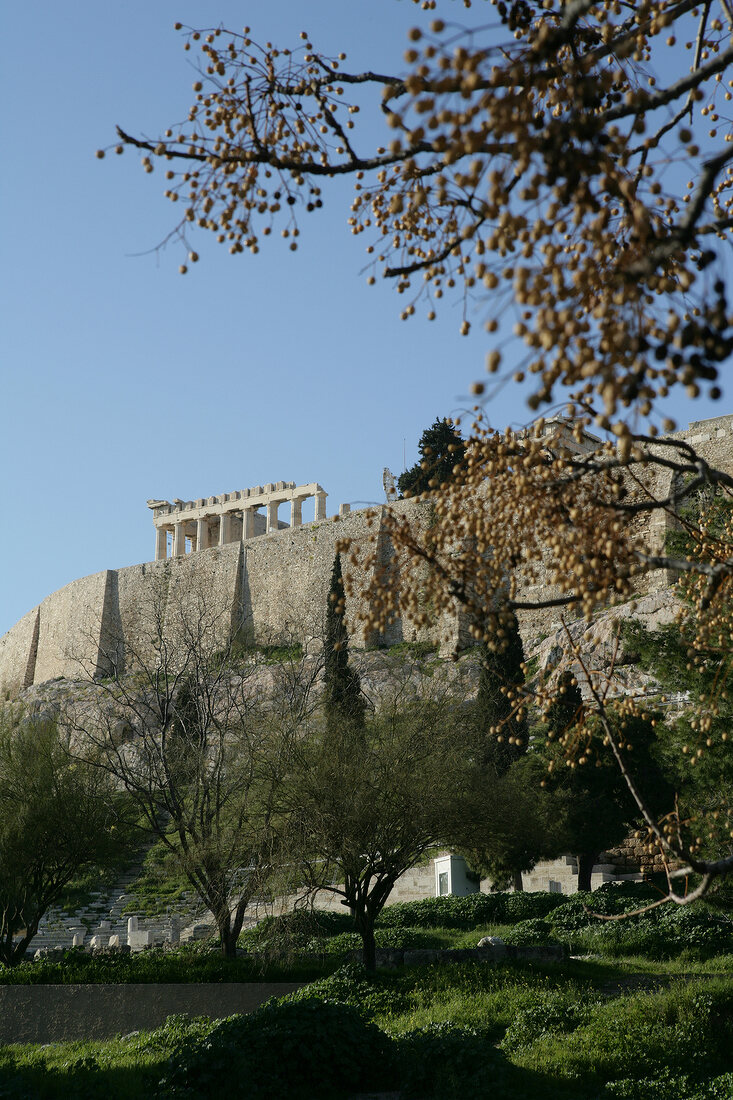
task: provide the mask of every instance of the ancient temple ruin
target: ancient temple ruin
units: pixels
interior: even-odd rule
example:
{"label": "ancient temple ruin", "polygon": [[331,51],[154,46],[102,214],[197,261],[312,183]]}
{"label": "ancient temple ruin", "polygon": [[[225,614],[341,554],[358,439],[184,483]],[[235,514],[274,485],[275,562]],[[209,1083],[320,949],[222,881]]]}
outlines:
{"label": "ancient temple ruin", "polygon": [[[315,522],[326,520],[326,492],[318,483],[296,486],[294,482],[281,481],[189,502],[175,498],[172,503],[162,500],[147,500],[148,507],[152,510],[155,529],[155,561],[164,560],[168,557],[169,535],[173,557],[181,557],[188,553],[301,526],[303,502],[311,497],[315,499]],[[289,503],[289,523],[279,519],[278,510],[283,503]],[[342,505],[338,514],[347,514],[349,505]]]}

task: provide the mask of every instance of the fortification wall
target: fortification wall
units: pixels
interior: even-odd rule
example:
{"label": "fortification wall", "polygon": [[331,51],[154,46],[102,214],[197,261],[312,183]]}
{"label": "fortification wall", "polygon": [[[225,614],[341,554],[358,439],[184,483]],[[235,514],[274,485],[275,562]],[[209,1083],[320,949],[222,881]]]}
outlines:
{"label": "fortification wall", "polygon": [[[373,536],[379,545],[380,559],[388,561],[391,551],[388,540],[380,539],[378,514],[371,522],[366,512],[355,512],[338,519],[311,524],[162,561],[103,572],[75,581],[49,596],[0,639],[0,690],[7,694],[58,677],[76,678],[109,672],[113,663],[122,668],[133,667],[138,656],[144,656],[155,634],[155,616],[162,616],[167,631],[173,633],[188,616],[198,614],[197,602],[202,600],[223,641],[240,628],[255,642],[261,644],[292,638],[320,638],[337,541],[349,537],[362,544]],[[358,614],[364,609],[357,599],[349,601],[350,625],[357,646],[368,640]],[[351,569],[359,589],[369,584],[373,574]],[[382,640],[391,643],[402,640],[401,624],[397,623]]]}
{"label": "fortification wall", "polygon": [[4,696],[34,683],[35,659],[40,623],[40,607],[36,607],[15,624],[0,640],[0,693]]}
{"label": "fortification wall", "polygon": [[[365,624],[369,602],[350,593],[367,591],[380,570],[400,567],[383,523],[384,508],[362,511],[200,551],[180,557],[103,572],[79,579],[50,595],[0,638],[0,690],[4,696],[57,677],[73,678],[109,672],[111,663],[129,667],[151,633],[150,615],[162,613],[168,631],[186,618],[186,605],[204,599],[223,640],[242,628],[252,641],[263,644],[295,637],[301,640],[322,637],[322,626],[337,540],[349,538],[364,547],[369,542],[377,554],[374,563],[360,572],[348,560],[343,563],[352,576],[346,611],[355,645],[446,638],[462,643],[466,625],[458,611],[418,632],[411,625],[396,620],[383,635],[374,634]],[[674,437],[689,441],[711,464],[733,474],[733,415],[693,423]],[[521,614],[520,623],[525,639],[551,627],[556,610]],[[406,501],[394,505],[422,526],[430,523],[430,507]],[[654,518],[646,534],[662,545],[667,520]],[[669,488],[669,477],[660,476],[652,488],[661,494]],[[660,575],[646,582],[659,587],[668,580]],[[411,576],[409,583],[419,585],[419,577]]]}

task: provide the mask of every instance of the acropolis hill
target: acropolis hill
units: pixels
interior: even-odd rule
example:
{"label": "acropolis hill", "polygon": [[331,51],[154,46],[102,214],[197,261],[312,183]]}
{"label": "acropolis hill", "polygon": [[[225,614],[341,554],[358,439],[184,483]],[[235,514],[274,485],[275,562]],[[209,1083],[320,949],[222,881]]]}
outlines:
{"label": "acropolis hill", "polygon": [[[325,490],[317,483],[302,485],[282,481],[194,501],[149,500],[155,531],[155,561],[121,569],[110,569],[77,580],[48,596],[0,638],[0,689],[6,697],[26,687],[59,677],[78,678],[81,661],[87,671],[105,675],[104,641],[113,635],[135,648],[140,613],[157,581],[164,579],[166,598],[173,601],[180,591],[194,582],[227,612],[221,628],[231,632],[245,629],[252,642],[266,644],[283,637],[317,637],[324,612],[337,541],[348,537],[358,544],[376,536],[377,557],[375,569],[393,559],[393,550],[383,525],[385,507],[351,512],[346,504],[328,518]],[[674,437],[689,442],[709,462],[733,475],[733,415],[695,422]],[[359,619],[358,601],[349,599],[346,611],[355,645],[390,644],[417,638],[410,624],[395,621],[387,635],[365,638]],[[523,633],[533,636],[551,624],[552,610],[525,616],[521,623]],[[417,522],[429,522],[429,506],[399,500],[389,506],[412,513]],[[435,623],[432,641],[450,632],[457,641],[462,631],[458,610],[453,624]],[[302,503],[315,497],[315,520],[302,524]],[[666,530],[658,518],[648,534],[660,546]],[[357,579],[364,589],[371,578],[365,574]],[[287,510],[287,520],[278,513]]]}

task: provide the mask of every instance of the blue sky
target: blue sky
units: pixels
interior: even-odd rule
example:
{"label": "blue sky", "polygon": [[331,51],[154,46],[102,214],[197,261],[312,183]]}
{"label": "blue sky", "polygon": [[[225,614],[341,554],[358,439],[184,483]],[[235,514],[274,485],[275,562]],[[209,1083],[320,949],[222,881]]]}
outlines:
{"label": "blue sky", "polygon": [[[4,48],[0,79],[3,111],[2,255],[3,355],[0,448],[5,520],[0,552],[0,635],[52,591],[82,575],[151,559],[154,533],[146,498],[195,498],[281,479],[321,483],[329,494],[329,515],[341,504],[382,501],[382,469],[414,462],[419,435],[437,417],[465,409],[470,382],[482,374],[486,343],[478,325],[470,337],[460,338],[461,303],[447,304],[436,322],[399,321],[400,298],[388,287],[366,288],[364,237],[352,238],[347,227],[350,185],[334,187],[320,213],[303,218],[299,252],[292,254],[278,237],[264,242],[259,256],[232,256],[199,233],[195,241],[202,260],[181,278],[179,250],[151,251],[174,225],[174,208],[163,196],[163,174],[144,175],[135,153],[95,160],[95,150],[113,143],[116,122],[132,132],[155,135],[187,114],[195,73],[172,24],[251,26],[255,38],[296,47],[301,29],[325,52],[347,51],[350,68],[401,69],[407,29],[421,18],[418,8],[404,0],[254,0],[250,3],[130,0],[120,5],[79,0],[69,5],[28,1],[6,7],[1,18]],[[489,409],[493,425],[524,423],[529,416],[518,391],[509,386]],[[731,405],[676,400],[668,410],[682,422],[728,411]],[[440,13],[463,21],[462,4],[445,0]]]}

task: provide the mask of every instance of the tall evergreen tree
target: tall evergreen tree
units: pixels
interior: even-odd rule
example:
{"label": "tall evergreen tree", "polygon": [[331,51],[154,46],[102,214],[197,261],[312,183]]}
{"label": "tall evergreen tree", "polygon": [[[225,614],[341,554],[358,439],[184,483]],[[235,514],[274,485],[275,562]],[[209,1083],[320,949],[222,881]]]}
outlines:
{"label": "tall evergreen tree", "polygon": [[[557,853],[571,851],[575,856],[578,867],[578,889],[590,892],[592,869],[602,852],[622,841],[639,816],[639,810],[615,761],[604,742],[604,733],[601,723],[584,718],[580,690],[568,671],[559,678],[557,694],[548,711],[547,741],[536,749],[551,770],[545,773],[544,786],[551,792],[554,802]],[[672,792],[655,757],[657,737],[654,723],[648,717],[622,716],[613,711],[610,715],[637,780],[642,784],[655,813],[668,807]],[[576,747],[575,742],[580,736],[582,740]],[[573,766],[566,766],[569,758]]]}
{"label": "tall evergreen tree", "polygon": [[505,626],[503,639],[498,639],[497,649],[492,649],[484,642],[481,646],[481,666],[474,710],[474,722],[480,761],[483,767],[491,769],[500,777],[526,751],[528,738],[526,712],[519,716],[516,712],[516,700],[510,697],[524,682],[523,647],[516,616],[512,613],[511,618]]}
{"label": "tall evergreen tree", "polygon": [[558,735],[562,734],[582,717],[582,694],[575,678],[569,669],[564,669],[559,676],[554,694],[546,715],[548,729]]}
{"label": "tall evergreen tree", "polygon": [[337,552],[334,562],[328,598],[324,652],[325,703],[328,725],[331,730],[347,725],[358,729],[364,726],[365,704],[358,673],[349,664],[348,637],[345,621],[345,597],[340,554]]}
{"label": "tall evergreen tree", "polygon": [[484,807],[484,828],[478,830],[475,840],[463,846],[473,868],[503,886],[509,880],[518,891],[522,889],[521,872],[530,868],[534,861],[530,849],[538,841],[539,831],[533,824],[527,829],[530,839],[519,835],[513,825],[507,829],[507,809],[515,800],[516,790],[511,773],[512,767],[527,751],[528,733],[526,714],[517,712],[516,690],[524,683],[523,648],[516,617],[513,612],[493,650],[485,641],[481,646],[481,664],[478,687],[471,720],[475,762],[477,766],[475,781],[483,791]]}
{"label": "tall evergreen tree", "polygon": [[434,424],[423,432],[418,447],[421,458],[416,464],[401,474],[396,482],[401,498],[408,491],[412,496],[427,492],[454,479],[453,468],[463,462],[465,454],[465,443],[460,434],[447,419],[436,418]]}

